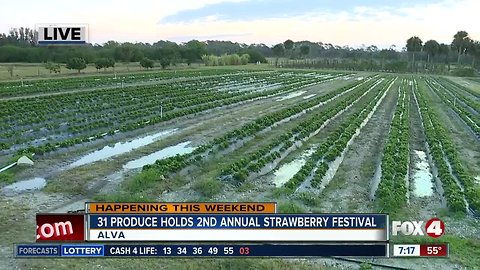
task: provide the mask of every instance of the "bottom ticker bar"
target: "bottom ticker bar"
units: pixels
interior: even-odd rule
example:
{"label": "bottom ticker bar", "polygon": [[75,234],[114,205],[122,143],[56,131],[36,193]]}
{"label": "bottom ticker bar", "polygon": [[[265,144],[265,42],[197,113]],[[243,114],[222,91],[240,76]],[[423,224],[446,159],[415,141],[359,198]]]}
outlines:
{"label": "bottom ticker bar", "polygon": [[61,245],[47,244],[18,244],[15,248],[15,256],[18,257],[319,257],[338,256],[361,257],[388,257],[388,243],[382,243],[380,244],[258,244],[204,245],[205,244],[195,245],[191,244],[181,245],[176,244],[170,245],[155,244],[147,245],[95,244],[65,244]]}

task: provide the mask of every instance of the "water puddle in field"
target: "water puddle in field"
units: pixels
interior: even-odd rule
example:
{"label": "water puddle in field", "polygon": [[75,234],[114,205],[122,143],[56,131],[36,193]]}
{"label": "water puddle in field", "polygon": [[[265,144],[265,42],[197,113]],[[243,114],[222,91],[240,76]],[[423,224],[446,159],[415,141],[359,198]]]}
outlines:
{"label": "water puddle in field", "polygon": [[4,187],[3,190],[9,192],[18,192],[32,190],[37,190],[42,188],[46,185],[46,181],[44,178],[36,177],[34,178],[17,182]]}
{"label": "water puddle in field", "polygon": [[81,158],[68,166],[70,168],[76,167],[102,160],[121,154],[126,153],[132,150],[152,143],[158,140],[174,133],[178,129],[172,129],[157,133],[147,136],[139,138],[126,142],[120,142],[116,143],[112,146],[106,146],[103,148],[86,155]]}
{"label": "water puddle in field", "polygon": [[186,141],[188,142],[183,142],[176,145],[165,148],[161,150],[140,158],[129,162],[122,167],[126,170],[141,168],[145,165],[154,164],[156,160],[163,159],[174,156],[178,154],[182,155],[184,154],[188,154],[194,151],[197,147],[187,147],[192,141]]}
{"label": "water puddle in field", "polygon": [[294,160],[294,161],[287,163],[283,165],[278,169],[274,172],[274,177],[273,181],[276,187],[280,187],[282,186],[289,180],[298,172],[299,172],[302,166],[305,165],[307,158],[312,155],[315,151],[313,148],[306,151],[302,154],[300,158]]}
{"label": "water puddle in field", "polygon": [[276,102],[277,101],[281,101],[289,99],[303,95],[303,94],[307,92],[305,91],[298,91],[291,93],[287,95],[277,98]]}
{"label": "water puddle in field", "polygon": [[316,94],[310,94],[312,95],[308,95],[304,97],[302,98],[304,99],[308,99],[312,97],[316,96]]}
{"label": "water puddle in field", "polygon": [[420,161],[418,161],[415,165],[413,179],[414,183],[414,187],[413,192],[416,197],[425,197],[433,195],[433,183],[432,181],[433,177],[431,173],[430,174],[430,169],[429,164],[427,160],[426,153],[422,151],[415,150],[415,154],[416,154]]}

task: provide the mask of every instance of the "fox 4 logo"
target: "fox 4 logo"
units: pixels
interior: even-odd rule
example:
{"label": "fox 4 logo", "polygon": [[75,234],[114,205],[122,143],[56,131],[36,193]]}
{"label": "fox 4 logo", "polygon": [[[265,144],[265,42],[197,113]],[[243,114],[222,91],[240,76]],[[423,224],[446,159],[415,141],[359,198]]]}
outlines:
{"label": "fox 4 logo", "polygon": [[444,234],[445,230],[445,225],[443,221],[437,218],[432,218],[425,223],[425,226],[423,226],[424,221],[392,221],[392,235],[396,236],[400,233],[404,235],[415,236],[424,236],[425,233],[429,236],[433,238],[438,238]]}

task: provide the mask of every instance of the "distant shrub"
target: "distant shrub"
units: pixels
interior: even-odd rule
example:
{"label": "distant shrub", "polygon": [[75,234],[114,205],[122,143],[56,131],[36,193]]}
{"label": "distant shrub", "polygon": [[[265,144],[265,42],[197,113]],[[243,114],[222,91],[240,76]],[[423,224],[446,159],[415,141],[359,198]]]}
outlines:
{"label": "distant shrub", "polygon": [[213,179],[209,179],[207,180],[203,180],[199,181],[194,184],[193,189],[201,194],[206,197],[211,197],[221,192],[223,185],[221,182]]}
{"label": "distant shrub", "polygon": [[473,77],[475,74],[475,70],[473,68],[469,67],[459,67],[461,68],[456,68],[456,69],[452,71],[452,75],[462,77]]}
{"label": "distant shrub", "polygon": [[360,264],[360,269],[363,270],[369,270],[373,269],[372,265],[366,262],[364,262]]}
{"label": "distant shrub", "polygon": [[278,203],[277,210],[280,213],[305,213],[306,211],[303,206],[291,201],[283,201]]}
{"label": "distant shrub", "polygon": [[150,68],[150,69],[154,67],[154,61],[150,59],[145,57],[146,58],[144,58],[140,61],[140,65],[144,68]]}
{"label": "distant shrub", "polygon": [[318,206],[321,202],[322,201],[320,196],[312,192],[302,192],[295,196],[306,205],[311,206]]}
{"label": "distant shrub", "polygon": [[155,169],[147,169],[149,170],[144,170],[125,182],[124,184],[127,190],[131,192],[137,192],[142,191],[150,187],[156,182],[158,182],[162,180],[161,174],[160,176]]}
{"label": "distant shrub", "polygon": [[14,180],[14,175],[12,173],[8,172],[3,172],[1,173],[0,174],[0,183],[12,183],[16,180]]}
{"label": "distant shrub", "polygon": [[248,54],[244,54],[240,55],[236,54],[225,54],[221,56],[209,55],[203,55],[202,58],[203,61],[206,66],[215,66],[234,65],[247,65],[250,60],[250,55]]}

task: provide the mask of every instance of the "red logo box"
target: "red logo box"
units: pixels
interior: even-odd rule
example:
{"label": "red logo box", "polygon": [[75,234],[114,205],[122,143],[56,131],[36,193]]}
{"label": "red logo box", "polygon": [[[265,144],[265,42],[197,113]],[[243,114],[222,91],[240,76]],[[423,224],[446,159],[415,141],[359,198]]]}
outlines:
{"label": "red logo box", "polygon": [[84,241],[85,223],[85,219],[83,214],[37,214],[36,216],[37,232],[36,242],[55,241]]}

